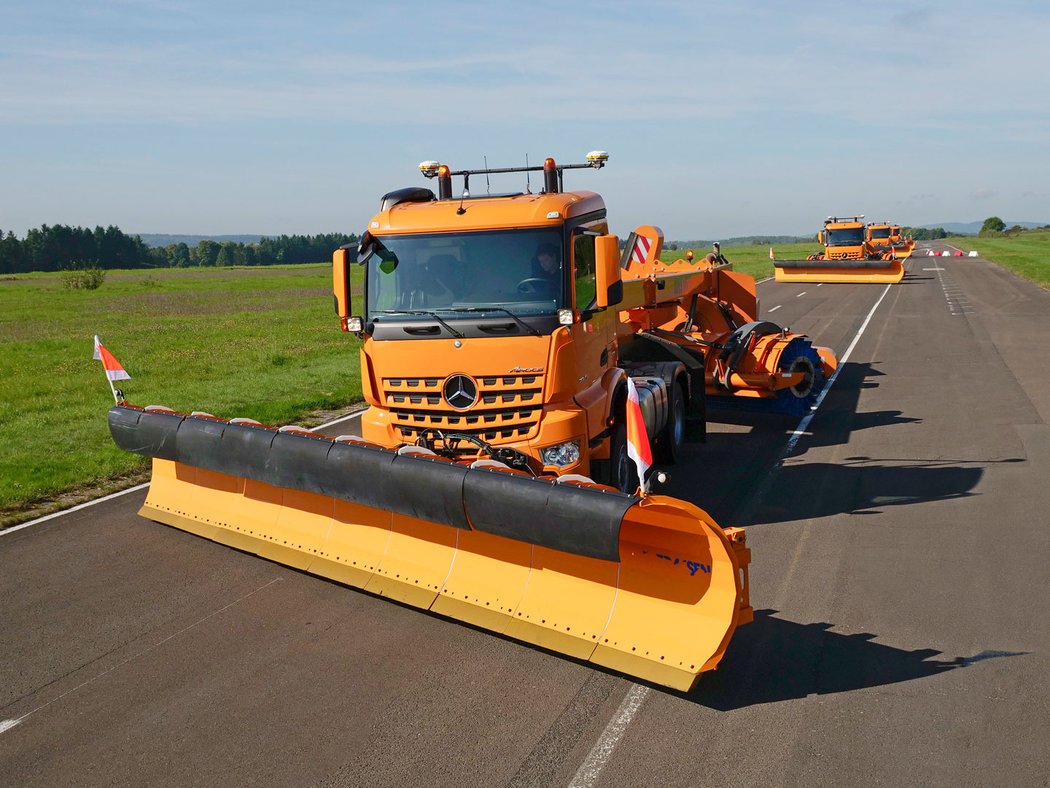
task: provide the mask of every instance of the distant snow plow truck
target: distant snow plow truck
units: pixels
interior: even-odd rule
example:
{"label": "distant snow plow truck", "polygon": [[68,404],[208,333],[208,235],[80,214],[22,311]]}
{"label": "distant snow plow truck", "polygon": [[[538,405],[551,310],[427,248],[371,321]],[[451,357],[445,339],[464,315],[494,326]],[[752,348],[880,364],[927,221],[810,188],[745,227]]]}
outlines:
{"label": "distant snow plow truck", "polygon": [[868,223],[866,230],[866,241],[876,251],[882,253],[892,250],[893,256],[901,260],[906,259],[911,256],[915,246],[913,238],[903,236],[900,226],[886,222],[881,223]]}
{"label": "distant snow plow truck", "polygon": [[[458,171],[430,161],[420,167],[439,189],[406,188],[385,195],[358,247],[334,252],[332,289],[342,329],[360,335],[362,388],[369,407],[362,419],[362,437],[329,437],[297,428],[274,429],[250,421],[119,404],[109,411],[110,429],[119,447],[155,458],[144,516],[309,572],[659,684],[688,691],[702,672],[717,667],[737,626],[753,620],[748,588],[749,553],[742,528],[723,528],[692,503],[651,493],[636,475],[628,447],[628,377],[657,457],[674,462],[689,432],[703,432],[705,392],[781,403],[781,396],[810,402],[835,357],[777,326],[757,320],[754,281],[715,264],[656,263],[663,237],[655,227],[638,227],[621,251],[617,236],[609,234],[604,201],[592,191],[563,191],[564,170],[603,167],[608,155],[593,151],[583,164]],[[542,171],[542,192],[469,195],[470,175]],[[350,269],[364,266],[364,301],[351,302]],[[462,195],[453,196],[452,176],[464,179]]]}
{"label": "distant snow plow truck", "polygon": [[808,256],[806,260],[774,260],[775,279],[779,282],[862,283],[898,283],[904,278],[904,268],[894,249],[877,249],[867,240],[863,214],[850,217],[828,217],[817,237],[823,248],[821,252]]}

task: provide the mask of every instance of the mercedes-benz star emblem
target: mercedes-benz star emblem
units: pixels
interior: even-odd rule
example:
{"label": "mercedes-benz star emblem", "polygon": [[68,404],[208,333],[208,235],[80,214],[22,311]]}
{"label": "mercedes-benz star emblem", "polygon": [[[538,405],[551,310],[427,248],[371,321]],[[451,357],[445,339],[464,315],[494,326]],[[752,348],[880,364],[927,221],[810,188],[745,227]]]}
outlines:
{"label": "mercedes-benz star emblem", "polygon": [[445,399],[451,407],[457,410],[466,410],[473,406],[477,399],[478,393],[477,385],[473,379],[465,375],[457,374],[449,377],[445,382],[443,388],[443,394]]}

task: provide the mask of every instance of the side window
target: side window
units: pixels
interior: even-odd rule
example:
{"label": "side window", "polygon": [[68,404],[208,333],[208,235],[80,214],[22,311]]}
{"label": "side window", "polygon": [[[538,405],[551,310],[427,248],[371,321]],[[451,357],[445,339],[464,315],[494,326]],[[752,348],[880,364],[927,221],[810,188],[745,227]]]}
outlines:
{"label": "side window", "polygon": [[579,235],[574,238],[573,248],[574,270],[574,288],[576,309],[586,309],[594,307],[596,291],[595,268],[595,237],[588,235]]}

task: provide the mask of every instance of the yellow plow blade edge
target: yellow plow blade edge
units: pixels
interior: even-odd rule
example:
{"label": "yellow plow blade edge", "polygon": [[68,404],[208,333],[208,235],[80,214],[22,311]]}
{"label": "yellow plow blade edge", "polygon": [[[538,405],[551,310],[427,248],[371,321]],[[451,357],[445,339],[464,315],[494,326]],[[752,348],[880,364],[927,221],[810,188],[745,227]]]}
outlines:
{"label": "yellow plow blade edge", "polygon": [[[845,261],[840,265],[834,265],[831,261],[776,261],[774,265],[775,280],[779,282],[854,283],[898,283],[904,278],[904,268],[900,260],[877,261],[877,266],[862,266]],[[784,265],[781,263],[797,263],[805,262],[809,265]]]}
{"label": "yellow plow blade edge", "polygon": [[[290,436],[262,429],[165,413],[166,424],[141,411],[118,407],[111,411],[111,429],[122,448],[154,455],[152,481],[141,515],[292,567],[681,691],[692,688],[702,672],[717,667],[736,627],[751,620],[747,573],[750,556],[742,529],[721,529],[697,506],[665,496],[636,498],[605,488],[554,483],[487,469],[466,469],[455,464],[401,457],[380,448],[358,448],[317,436]],[[338,497],[199,467],[166,456],[198,453],[201,463],[223,461],[212,449],[224,442],[237,449],[243,440],[274,444],[261,467],[279,469],[287,450],[301,464],[291,467],[293,476],[309,476],[309,453],[340,453],[339,461],[357,462],[358,474],[344,476],[352,481],[375,466],[383,476],[429,480],[413,507],[430,512],[414,517],[401,499],[386,508],[346,499],[374,497],[375,490],[352,487]],[[332,485],[319,472],[301,486]],[[400,499],[413,498],[411,491],[394,485]]]}

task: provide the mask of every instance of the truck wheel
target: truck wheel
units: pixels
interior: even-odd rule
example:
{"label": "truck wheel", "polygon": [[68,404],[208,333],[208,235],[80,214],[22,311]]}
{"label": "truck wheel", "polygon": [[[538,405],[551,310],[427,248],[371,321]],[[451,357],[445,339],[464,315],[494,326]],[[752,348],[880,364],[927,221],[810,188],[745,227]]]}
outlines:
{"label": "truck wheel", "polygon": [[675,382],[670,388],[669,395],[668,420],[658,437],[657,446],[657,461],[671,465],[677,463],[681,460],[684,444],[686,421],[686,399],[680,382]]}
{"label": "truck wheel", "polygon": [[627,438],[626,425],[622,422],[617,422],[611,440],[607,484],[627,494],[632,494],[636,492],[639,486],[635,465],[628,455],[627,450]]}

